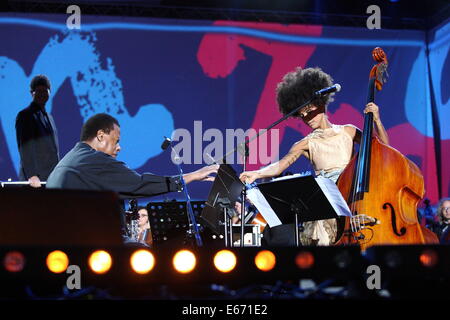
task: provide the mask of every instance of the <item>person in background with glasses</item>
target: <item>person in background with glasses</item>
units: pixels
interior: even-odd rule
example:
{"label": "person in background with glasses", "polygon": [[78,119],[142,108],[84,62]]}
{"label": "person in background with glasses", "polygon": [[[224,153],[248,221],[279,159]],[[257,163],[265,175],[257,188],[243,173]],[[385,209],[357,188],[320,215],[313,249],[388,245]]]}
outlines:
{"label": "person in background with glasses", "polygon": [[153,243],[153,242],[150,225],[148,211],[146,207],[140,206],[138,209],[139,218],[138,221],[138,226],[139,230],[138,237],[138,242],[143,243],[151,247]]}
{"label": "person in background with glasses", "polygon": [[435,228],[435,232],[438,236],[439,238],[441,243],[450,241],[450,198],[444,198],[440,200],[437,211],[438,223],[437,227]]}

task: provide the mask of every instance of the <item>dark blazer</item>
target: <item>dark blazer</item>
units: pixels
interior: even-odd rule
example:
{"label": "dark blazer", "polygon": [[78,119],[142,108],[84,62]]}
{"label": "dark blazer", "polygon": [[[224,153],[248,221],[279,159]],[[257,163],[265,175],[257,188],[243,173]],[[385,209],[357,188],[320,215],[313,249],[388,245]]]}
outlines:
{"label": "dark blazer", "polygon": [[152,196],[169,192],[178,191],[182,191],[181,182],[178,177],[160,176],[149,173],[139,174],[125,165],[125,163],[117,160],[113,157],[102,152],[96,151],[87,144],[82,142],[78,142],[73,149],[68,152],[58,164],[48,178],[46,188],[52,188],[105,191],[114,191],[119,193],[123,197],[127,197]]}
{"label": "dark blazer", "polygon": [[16,136],[20,157],[20,166],[19,179],[26,180],[33,176],[38,176],[41,181],[45,181],[59,161],[59,151],[56,127],[52,116],[44,111],[36,104],[33,101],[28,107],[19,112],[16,118]]}

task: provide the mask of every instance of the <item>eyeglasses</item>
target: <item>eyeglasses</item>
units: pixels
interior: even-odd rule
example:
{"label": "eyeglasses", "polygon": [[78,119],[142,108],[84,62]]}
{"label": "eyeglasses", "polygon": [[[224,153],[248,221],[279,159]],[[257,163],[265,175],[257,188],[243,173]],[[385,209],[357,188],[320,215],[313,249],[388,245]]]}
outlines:
{"label": "eyeglasses", "polygon": [[303,118],[307,117],[310,112],[315,110],[318,108],[312,105],[307,105],[307,106],[300,110],[299,113],[300,117]]}

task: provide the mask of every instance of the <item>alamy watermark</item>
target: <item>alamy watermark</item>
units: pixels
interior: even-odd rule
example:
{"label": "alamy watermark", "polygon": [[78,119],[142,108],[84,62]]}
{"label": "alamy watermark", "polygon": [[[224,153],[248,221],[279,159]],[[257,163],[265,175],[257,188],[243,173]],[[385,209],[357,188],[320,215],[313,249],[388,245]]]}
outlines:
{"label": "alamy watermark", "polygon": [[81,29],[81,10],[79,6],[77,5],[71,5],[67,7],[66,13],[71,15],[67,18],[66,23],[67,28],[71,30],[76,29]]}
{"label": "alamy watermark", "polygon": [[[202,121],[194,121],[194,129],[192,134],[188,129],[180,128],[175,130],[172,135],[172,140],[174,143],[174,150],[171,157],[174,163],[187,164],[201,164],[205,163],[210,164],[214,161],[221,163],[225,156],[225,162],[229,164],[243,164],[243,157],[240,151],[243,151],[243,143],[248,140],[249,154],[247,164],[256,164],[265,165],[278,160],[279,154],[279,129],[272,129],[269,134],[265,133],[255,140],[250,140],[262,131],[251,128],[246,130],[242,129],[225,129],[225,132],[216,128],[210,128],[204,131]],[[237,152],[229,152],[236,148]]]}
{"label": "alamy watermark", "polygon": [[367,18],[366,23],[367,28],[371,30],[376,29],[381,29],[381,10],[379,6],[375,5],[371,5],[367,7],[366,13],[371,15]]}
{"label": "alamy watermark", "polygon": [[[377,265],[369,265],[366,270],[366,274],[368,275],[366,282],[366,285],[369,290],[381,290],[381,268]],[[66,281],[66,285],[67,289],[72,290],[76,289],[79,290],[81,289],[81,268],[77,265],[69,265],[66,271],[69,275]]]}
{"label": "alamy watermark", "polygon": [[75,289],[80,290],[81,288],[81,270],[79,266],[77,265],[71,265],[67,267],[66,273],[71,275],[66,279],[66,286],[69,290],[73,290]]}
{"label": "alamy watermark", "polygon": [[366,272],[369,275],[366,281],[366,285],[369,290],[375,290],[373,289],[380,290],[381,288],[381,268],[377,265],[371,265],[367,267]]}

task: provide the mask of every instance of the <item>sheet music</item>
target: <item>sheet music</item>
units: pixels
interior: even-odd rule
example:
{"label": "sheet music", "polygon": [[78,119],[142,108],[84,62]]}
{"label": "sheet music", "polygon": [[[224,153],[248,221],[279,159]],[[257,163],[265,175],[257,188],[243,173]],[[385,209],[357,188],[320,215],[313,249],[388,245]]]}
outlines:
{"label": "sheet music", "polygon": [[255,206],[269,225],[271,228],[282,224],[280,220],[271,207],[264,196],[258,188],[254,186],[254,188],[247,190],[247,197]]}
{"label": "sheet music", "polygon": [[347,204],[339,190],[336,185],[333,181],[327,178],[320,176],[314,178],[318,184],[335,211],[339,216],[351,216],[350,210]]}

